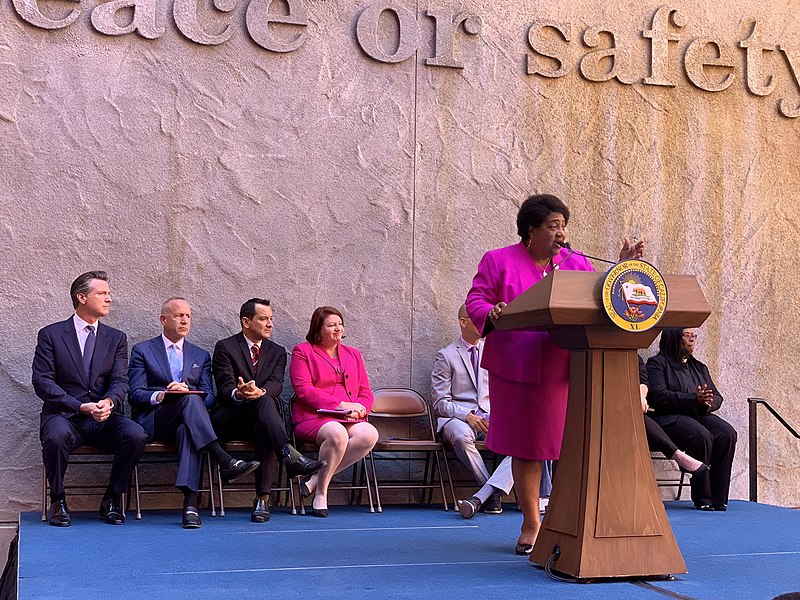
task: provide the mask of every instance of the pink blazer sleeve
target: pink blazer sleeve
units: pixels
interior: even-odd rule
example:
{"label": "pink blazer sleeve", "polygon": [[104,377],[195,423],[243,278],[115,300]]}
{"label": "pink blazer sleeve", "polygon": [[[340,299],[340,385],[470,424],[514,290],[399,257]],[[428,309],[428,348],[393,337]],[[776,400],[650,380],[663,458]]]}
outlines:
{"label": "pink blazer sleeve", "polygon": [[473,279],[472,286],[467,295],[466,304],[467,311],[473,323],[479,332],[483,332],[488,314],[495,304],[501,301],[494,257],[489,253],[485,253],[480,262],[477,272]]}
{"label": "pink blazer sleeve", "polygon": [[298,344],[293,350],[290,366],[290,377],[292,385],[299,402],[313,409],[336,409],[342,400],[319,388],[320,370],[319,360],[315,355],[309,343]]}

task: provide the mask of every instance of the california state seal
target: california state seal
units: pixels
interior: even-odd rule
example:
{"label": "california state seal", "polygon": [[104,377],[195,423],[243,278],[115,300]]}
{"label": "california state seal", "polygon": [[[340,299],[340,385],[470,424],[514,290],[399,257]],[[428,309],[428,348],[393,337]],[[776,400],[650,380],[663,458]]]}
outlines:
{"label": "california state seal", "polygon": [[636,332],[645,331],[655,326],[663,316],[666,310],[668,298],[667,288],[662,275],[654,266],[642,260],[634,259],[620,262],[609,270],[604,279],[602,289],[602,300],[605,311],[614,324],[627,331]]}

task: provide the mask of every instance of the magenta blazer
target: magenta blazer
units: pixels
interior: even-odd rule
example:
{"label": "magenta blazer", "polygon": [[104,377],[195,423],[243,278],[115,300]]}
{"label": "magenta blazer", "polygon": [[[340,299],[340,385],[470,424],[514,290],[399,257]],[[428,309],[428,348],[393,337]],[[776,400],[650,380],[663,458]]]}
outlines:
{"label": "magenta blazer", "polygon": [[[466,300],[467,313],[479,331],[483,331],[489,311],[499,302],[509,303],[542,279],[542,272],[530,257],[524,243],[519,243],[484,253]],[[509,331],[493,330],[486,338],[481,366],[507,380],[535,384],[539,384],[542,344],[549,334],[537,332]],[[594,270],[586,258],[563,249],[552,259],[558,269],[590,271]]]}
{"label": "magenta blazer", "polygon": [[[368,377],[361,354],[355,348],[339,343],[339,361],[330,358],[326,352],[319,346],[304,342],[293,349],[290,367],[290,379],[297,397],[292,409],[292,422],[296,424],[323,417],[316,412],[319,408],[334,409],[342,402],[357,402],[363,405],[369,414],[374,401]],[[327,416],[326,420],[337,420]],[[343,373],[336,372],[341,368]]]}

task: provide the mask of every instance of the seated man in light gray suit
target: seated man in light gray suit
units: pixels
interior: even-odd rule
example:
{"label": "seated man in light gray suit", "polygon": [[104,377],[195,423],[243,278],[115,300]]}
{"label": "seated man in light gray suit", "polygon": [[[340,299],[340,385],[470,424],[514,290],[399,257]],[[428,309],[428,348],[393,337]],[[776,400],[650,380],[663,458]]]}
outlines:
{"label": "seated man in light gray suit", "polygon": [[480,510],[489,514],[500,514],[502,510],[502,496],[509,493],[513,485],[510,457],[505,458],[490,477],[481,455],[475,447],[475,441],[485,439],[489,426],[490,404],[488,389],[488,372],[479,366],[484,343],[479,333],[467,314],[466,307],[461,305],[458,315],[461,337],[437,353],[432,373],[432,389],[433,409],[437,417],[437,428],[443,439],[451,445],[459,458],[470,470],[481,488],[475,495],[458,503],[460,513],[465,518],[470,518]]}

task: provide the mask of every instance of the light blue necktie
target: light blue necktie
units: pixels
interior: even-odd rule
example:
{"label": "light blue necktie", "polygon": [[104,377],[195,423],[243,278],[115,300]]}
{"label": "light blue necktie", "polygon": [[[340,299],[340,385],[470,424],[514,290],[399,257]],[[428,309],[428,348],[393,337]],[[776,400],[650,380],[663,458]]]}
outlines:
{"label": "light blue necktie", "polygon": [[182,377],[182,361],[177,352],[176,346],[173,344],[168,347],[168,359],[173,380],[176,382],[180,382]]}

